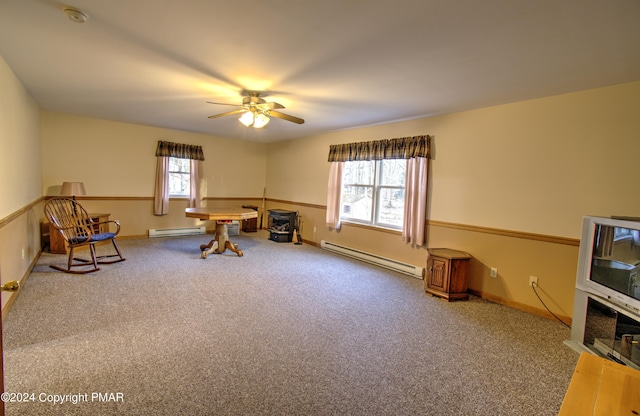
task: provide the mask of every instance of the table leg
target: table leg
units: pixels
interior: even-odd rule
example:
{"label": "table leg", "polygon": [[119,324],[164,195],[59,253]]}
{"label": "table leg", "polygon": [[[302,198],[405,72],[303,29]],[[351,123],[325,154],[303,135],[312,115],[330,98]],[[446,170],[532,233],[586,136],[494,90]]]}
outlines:
{"label": "table leg", "polygon": [[217,250],[218,246],[218,242],[214,239],[213,239],[206,245],[202,245],[200,246],[201,254],[202,259],[206,259],[208,255]]}
{"label": "table leg", "polygon": [[239,247],[235,244],[229,241],[226,241],[225,246],[225,247],[234,252],[240,257],[244,256],[243,255],[243,251],[240,249],[237,248]]}
{"label": "table leg", "polygon": [[218,248],[216,253],[221,253],[228,249],[236,253],[239,257],[243,256],[242,250],[238,249],[238,246],[229,241],[228,230],[228,222],[224,221],[218,221],[216,225],[216,239],[218,243]]}
{"label": "table leg", "polygon": [[201,256],[205,260],[209,254],[213,253],[220,254],[228,249],[236,253],[239,257],[243,256],[243,251],[239,249],[237,245],[229,241],[228,232],[228,227],[227,222],[220,222],[222,221],[216,223],[216,229],[215,238],[207,245],[201,245],[200,248],[202,253]]}

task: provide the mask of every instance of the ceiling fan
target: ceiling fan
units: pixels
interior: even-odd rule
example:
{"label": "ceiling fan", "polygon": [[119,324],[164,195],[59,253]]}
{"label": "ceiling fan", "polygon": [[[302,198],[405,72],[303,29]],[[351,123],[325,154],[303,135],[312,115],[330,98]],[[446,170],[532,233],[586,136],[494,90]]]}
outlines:
{"label": "ceiling fan", "polygon": [[275,117],[299,124],[303,124],[304,120],[300,118],[283,113],[275,110],[286,108],[282,105],[275,102],[268,102],[262,97],[260,92],[252,91],[246,91],[242,93],[244,97],[241,104],[234,104],[211,102],[207,101],[208,104],[237,106],[242,108],[231,111],[215,115],[209,116],[210,119],[236,114],[242,114],[238,120],[247,127],[260,128],[264,127],[270,121],[269,117]]}

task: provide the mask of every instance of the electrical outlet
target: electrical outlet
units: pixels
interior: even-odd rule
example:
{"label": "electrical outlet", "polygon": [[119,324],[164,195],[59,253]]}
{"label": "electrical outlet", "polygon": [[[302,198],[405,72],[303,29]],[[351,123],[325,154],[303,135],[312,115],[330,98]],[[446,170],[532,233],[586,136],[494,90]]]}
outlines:
{"label": "electrical outlet", "polygon": [[490,277],[494,278],[497,277],[498,271],[498,269],[496,268],[491,268],[490,271]]}
{"label": "electrical outlet", "polygon": [[534,283],[537,288],[538,284],[538,277],[534,276],[530,276],[529,281],[529,286],[534,286]]}
{"label": "electrical outlet", "polygon": [[25,249],[23,248],[21,253],[22,259],[25,259]]}

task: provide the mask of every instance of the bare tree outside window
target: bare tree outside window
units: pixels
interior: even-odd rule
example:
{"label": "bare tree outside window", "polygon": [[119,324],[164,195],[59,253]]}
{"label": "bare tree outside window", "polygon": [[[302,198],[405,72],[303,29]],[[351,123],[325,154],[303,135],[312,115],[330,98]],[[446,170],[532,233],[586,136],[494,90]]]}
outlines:
{"label": "bare tree outside window", "polygon": [[402,159],[387,159],[378,161],[379,167],[379,193],[377,215],[376,223],[394,228],[402,228],[404,215],[404,198],[406,171],[406,160]]}
{"label": "bare tree outside window", "polygon": [[343,178],[343,185],[341,197],[341,220],[355,222],[396,229],[402,229],[404,213],[404,198],[406,167],[406,159],[386,159],[378,161],[349,161],[344,163]]}
{"label": "bare tree outside window", "polygon": [[169,196],[184,196],[188,197],[190,193],[190,159],[185,159],[170,157],[169,160]]}

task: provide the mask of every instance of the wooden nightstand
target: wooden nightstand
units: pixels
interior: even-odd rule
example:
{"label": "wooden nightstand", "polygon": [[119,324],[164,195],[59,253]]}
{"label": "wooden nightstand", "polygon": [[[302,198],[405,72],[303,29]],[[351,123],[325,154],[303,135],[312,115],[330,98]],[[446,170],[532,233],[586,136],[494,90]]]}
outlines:
{"label": "wooden nightstand", "polygon": [[450,249],[442,248],[436,248],[432,249],[428,249],[429,256],[427,260],[427,268],[424,283],[426,293],[440,297],[448,301],[457,300],[465,300],[469,297],[467,289],[469,261],[472,257],[468,253]]}
{"label": "wooden nightstand", "polygon": [[[49,225],[49,249],[50,253],[59,254],[68,254],[68,246],[62,235],[60,233],[50,222]],[[110,214],[106,213],[99,213],[95,214],[88,214],[91,216],[91,220],[96,223],[108,221]],[[102,225],[96,227],[93,232],[97,233],[108,232],[107,225]]]}

